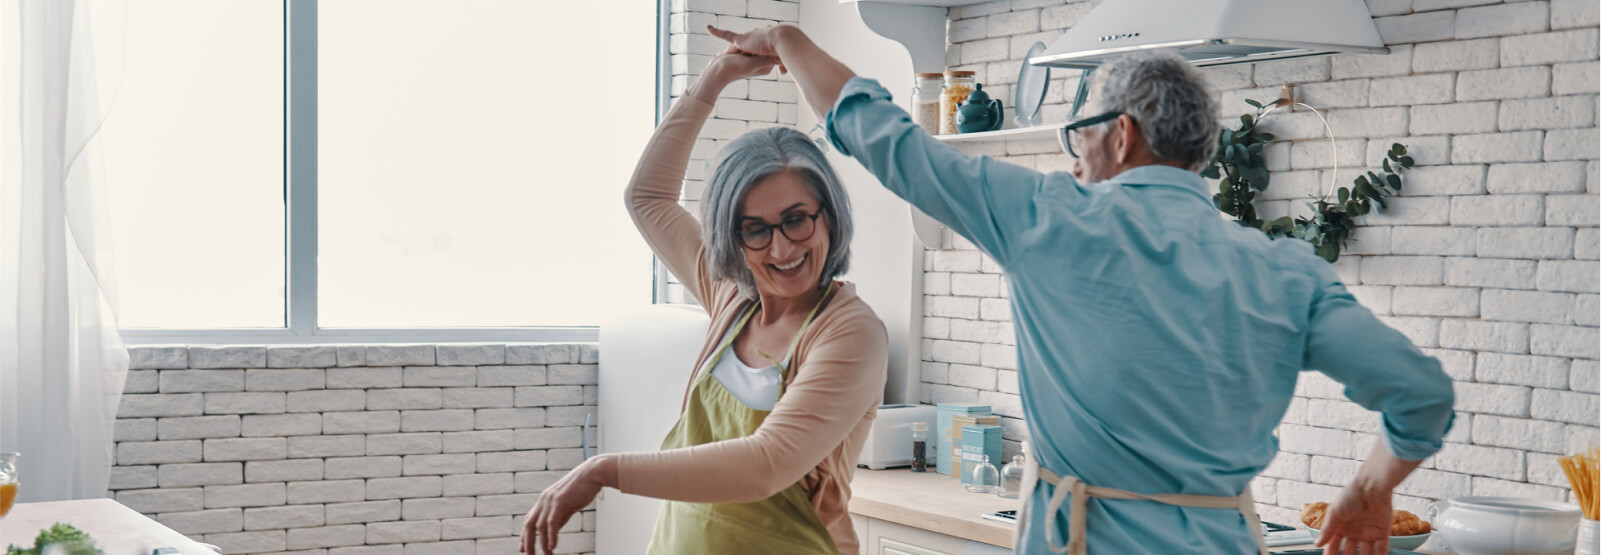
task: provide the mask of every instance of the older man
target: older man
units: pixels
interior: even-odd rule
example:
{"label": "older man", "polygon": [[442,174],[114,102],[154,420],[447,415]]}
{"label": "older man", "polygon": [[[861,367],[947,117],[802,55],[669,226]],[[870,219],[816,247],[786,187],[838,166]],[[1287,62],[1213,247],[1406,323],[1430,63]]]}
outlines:
{"label": "older man", "polygon": [[1300,370],[1318,369],[1346,386],[1347,397],[1383,415],[1383,438],[1330,509],[1322,538],[1331,554],[1343,542],[1347,553],[1386,551],[1393,489],[1425,458],[1437,451],[1452,422],[1453,388],[1438,364],[1356,302],[1331,269],[1303,241],[1278,241],[1220,218],[1197,171],[1211,157],[1219,127],[1214,102],[1198,73],[1170,54],[1116,59],[1094,73],[1090,117],[1069,126],[1069,153],[1079,159],[1074,173],[1044,173],[963,153],[924,133],[875,81],[859,78],[793,27],[778,26],[742,34],[711,30],[750,55],[777,55],[826,125],[834,147],[858,160],[896,194],[970,240],[1005,269],[1017,335],[1019,381],[1034,452],[1018,552],[1173,553],[1265,553],[1248,483],[1278,451],[1273,431],[1290,403]]}

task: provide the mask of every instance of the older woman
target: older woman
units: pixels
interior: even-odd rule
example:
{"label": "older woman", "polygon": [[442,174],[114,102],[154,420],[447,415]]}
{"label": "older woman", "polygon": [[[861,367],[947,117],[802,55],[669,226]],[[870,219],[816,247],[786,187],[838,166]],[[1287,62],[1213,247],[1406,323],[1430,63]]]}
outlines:
{"label": "older woman", "polygon": [[696,137],[723,87],[735,80],[771,72],[777,59],[726,53],[715,59],[662,121],[640,161],[626,195],[632,218],[656,254],[710,313],[712,321],[678,421],[658,452],[597,455],[542,493],[525,522],[522,551],[554,550],[557,532],[573,513],[588,505],[603,486],[664,500],[650,547],[650,553],[857,553],[857,542],[847,511],[850,478],[886,381],[887,336],[882,323],[850,284],[834,281],[847,268],[852,227],[848,198],[820,150],[802,132],[780,127],[754,130],[727,144],[718,155],[702,200],[701,224],[678,204],[682,179]]}

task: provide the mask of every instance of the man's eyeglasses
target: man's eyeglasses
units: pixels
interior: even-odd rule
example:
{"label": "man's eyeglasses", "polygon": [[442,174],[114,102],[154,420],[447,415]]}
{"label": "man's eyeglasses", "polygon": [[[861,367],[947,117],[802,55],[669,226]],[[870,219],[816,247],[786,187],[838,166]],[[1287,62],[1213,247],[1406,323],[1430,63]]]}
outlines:
{"label": "man's eyeglasses", "polygon": [[809,215],[797,212],[786,215],[777,226],[758,221],[746,221],[737,233],[745,247],[754,250],[766,249],[772,242],[774,228],[778,228],[779,232],[792,242],[798,242],[808,240],[815,232],[817,218],[824,212],[820,210]]}
{"label": "man's eyeglasses", "polygon": [[1079,158],[1078,151],[1083,150],[1083,145],[1080,130],[1088,127],[1111,121],[1125,114],[1119,111],[1111,111],[1073,122],[1067,125],[1061,131],[1066,138],[1065,142],[1069,154],[1074,158]]}

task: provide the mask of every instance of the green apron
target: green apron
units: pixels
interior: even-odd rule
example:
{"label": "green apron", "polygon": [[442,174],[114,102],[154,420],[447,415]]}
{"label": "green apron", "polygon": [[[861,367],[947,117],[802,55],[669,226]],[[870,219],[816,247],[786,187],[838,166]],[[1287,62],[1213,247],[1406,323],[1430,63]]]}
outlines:
{"label": "green apron", "polygon": [[[759,552],[773,555],[838,553],[831,534],[818,516],[801,484],[797,482],[768,498],[750,503],[697,503],[665,501],[660,511],[648,552],[652,554],[738,554]],[[667,450],[750,436],[758,429],[769,412],[750,408],[739,401],[710,374],[759,306],[759,300],[741,317],[728,337],[717,348],[696,378],[680,418],[664,440],[661,449]],[[833,288],[831,282],[826,292],[804,321],[789,348],[791,353]],[[788,379],[788,369],[780,364],[781,377],[780,398]]]}

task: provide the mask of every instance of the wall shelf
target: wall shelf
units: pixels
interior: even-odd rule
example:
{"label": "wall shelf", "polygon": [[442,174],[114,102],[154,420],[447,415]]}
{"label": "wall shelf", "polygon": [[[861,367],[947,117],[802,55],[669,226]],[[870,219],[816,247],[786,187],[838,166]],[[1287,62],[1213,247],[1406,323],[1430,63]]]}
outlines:
{"label": "wall shelf", "polygon": [[981,142],[995,142],[1019,140],[1052,140],[1057,138],[1058,132],[1065,124],[1045,124],[1028,127],[1005,129],[993,131],[974,133],[942,135],[935,135],[936,139],[943,142],[958,143]]}
{"label": "wall shelf", "polygon": [[889,4],[950,8],[983,3],[991,0],[840,0],[840,3],[845,4],[864,2],[873,2]]}

